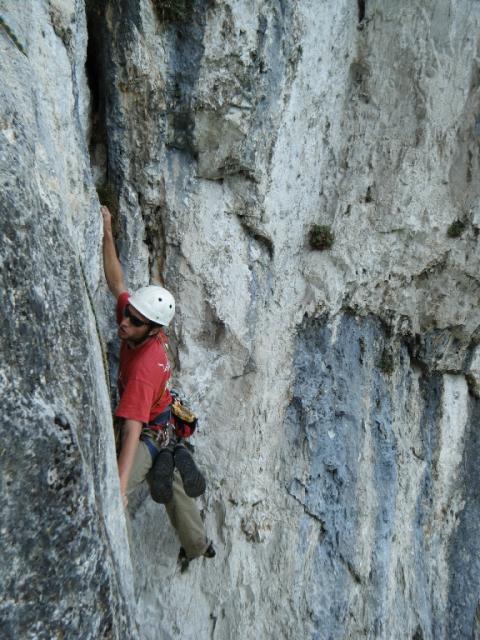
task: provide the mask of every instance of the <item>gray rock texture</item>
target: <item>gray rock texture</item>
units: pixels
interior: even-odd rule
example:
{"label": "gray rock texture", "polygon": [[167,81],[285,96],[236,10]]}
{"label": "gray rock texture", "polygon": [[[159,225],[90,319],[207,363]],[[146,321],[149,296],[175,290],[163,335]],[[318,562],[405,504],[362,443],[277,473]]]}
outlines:
{"label": "gray rock texture", "polygon": [[[474,467],[478,462],[477,425],[478,401],[471,398],[463,375],[431,373],[413,358],[410,344],[393,342],[377,319],[343,315],[331,324],[324,319],[306,321],[299,332],[295,361],[297,376],[292,401],[286,414],[285,433],[289,447],[286,462],[288,492],[305,509],[301,524],[303,544],[299,552],[308,580],[302,618],[310,621],[312,637],[317,635],[320,626],[330,629],[318,637],[396,637],[471,638],[479,593],[477,551],[479,502],[471,494],[478,481]],[[391,351],[391,363],[385,358],[385,348]]]}
{"label": "gray rock texture", "polygon": [[86,33],[85,13],[79,2],[36,3],[27,16],[20,4],[1,2],[1,16],[13,36],[4,27],[0,28],[2,75],[0,90],[1,307],[2,327],[0,392],[2,401],[1,444],[1,561],[0,634],[2,638],[126,638],[134,629],[133,584],[115,463],[109,399],[92,298],[99,279],[100,226],[85,134],[88,97],[84,72]]}
{"label": "gray rock texture", "polygon": [[[0,164],[2,316],[2,490],[1,630],[4,637],[169,638],[455,639],[480,637],[479,490],[479,281],[480,2],[440,0],[405,1],[163,0],[39,0],[27,14],[14,0],[0,0]],[[163,510],[142,491],[133,502],[132,570],[118,492],[109,403],[116,361],[112,306],[102,281],[100,221],[95,187],[113,209],[120,257],[131,289],[151,281],[165,283],[177,297],[178,311],[170,336],[176,383],[189,397],[203,424],[194,441],[197,458],[209,478],[207,494],[199,502],[218,554],[215,560],[197,559],[183,575],[176,565],[178,545]],[[333,245],[325,250],[313,250],[308,237],[313,225],[325,225],[333,235]]]}

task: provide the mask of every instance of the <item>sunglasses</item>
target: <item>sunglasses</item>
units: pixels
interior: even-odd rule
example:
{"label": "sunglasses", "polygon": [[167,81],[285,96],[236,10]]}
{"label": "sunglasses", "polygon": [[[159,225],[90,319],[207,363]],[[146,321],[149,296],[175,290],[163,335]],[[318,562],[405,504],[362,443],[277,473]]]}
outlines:
{"label": "sunglasses", "polygon": [[145,322],[140,319],[131,313],[129,305],[127,305],[124,310],[124,316],[129,319],[132,325],[136,327],[147,326],[151,325],[151,322]]}

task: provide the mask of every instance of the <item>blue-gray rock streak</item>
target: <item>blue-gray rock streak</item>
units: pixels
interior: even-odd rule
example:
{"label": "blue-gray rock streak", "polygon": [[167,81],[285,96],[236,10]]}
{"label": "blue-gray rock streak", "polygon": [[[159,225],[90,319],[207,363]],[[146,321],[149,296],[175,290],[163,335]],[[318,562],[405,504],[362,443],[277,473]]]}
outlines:
{"label": "blue-gray rock streak", "polygon": [[305,321],[298,330],[295,360],[296,382],[284,426],[287,445],[285,454],[286,486],[289,493],[305,510],[298,525],[319,538],[309,557],[305,545],[299,549],[310,577],[306,589],[307,609],[312,622],[312,638],[376,637],[475,638],[476,609],[480,593],[477,524],[480,499],[475,469],[480,462],[476,430],[479,401],[470,396],[463,376],[432,373],[414,355],[411,343],[393,340],[385,325],[372,316],[360,318],[348,313],[329,320],[326,316]]}
{"label": "blue-gray rock streak", "polygon": [[[40,0],[30,4],[0,0],[0,312],[2,329],[0,390],[3,412],[0,452],[0,636],[8,638],[118,638],[123,640],[276,638],[441,640],[480,637],[478,534],[480,351],[479,292],[480,2],[364,0]],[[202,425],[194,438],[195,455],[209,482],[199,503],[217,558],[195,560],[183,575],[176,564],[179,544],[162,508],[143,489],[130,501],[133,546],[129,549],[119,489],[111,422],[118,352],[113,301],[103,279],[99,198],[110,205],[119,255],[130,290],[151,282],[163,284],[175,295],[177,312],[168,334],[175,386],[187,396]]]}

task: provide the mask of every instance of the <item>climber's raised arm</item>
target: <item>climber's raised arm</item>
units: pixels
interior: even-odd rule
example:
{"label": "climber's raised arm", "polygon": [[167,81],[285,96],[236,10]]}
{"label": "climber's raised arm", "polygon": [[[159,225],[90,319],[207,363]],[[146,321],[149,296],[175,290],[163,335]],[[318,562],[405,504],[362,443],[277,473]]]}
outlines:
{"label": "climber's raised arm", "polygon": [[126,496],[128,483],[131,473],[142,429],[142,423],[138,421],[126,419],[123,425],[123,437],[121,450],[118,459],[118,464],[120,483],[120,490],[125,505],[127,501]]}
{"label": "climber's raised arm", "polygon": [[101,211],[103,219],[104,234],[103,239],[103,250],[104,270],[107,283],[110,290],[116,298],[122,293],[127,290],[125,284],[122,268],[116,252],[115,242],[113,236],[111,218],[111,214],[109,210],[106,206],[101,206]]}

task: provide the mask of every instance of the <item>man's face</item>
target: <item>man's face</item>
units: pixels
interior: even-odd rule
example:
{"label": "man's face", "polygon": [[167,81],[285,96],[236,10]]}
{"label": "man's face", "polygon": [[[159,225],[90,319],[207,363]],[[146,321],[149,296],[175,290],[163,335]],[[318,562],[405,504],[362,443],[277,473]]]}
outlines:
{"label": "man's face", "polygon": [[135,308],[128,304],[125,308],[124,312],[124,316],[118,327],[118,335],[121,340],[125,340],[134,344],[141,343],[149,334],[152,329],[152,326],[149,320]]}

